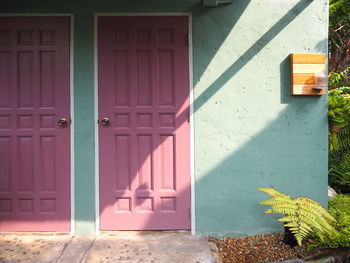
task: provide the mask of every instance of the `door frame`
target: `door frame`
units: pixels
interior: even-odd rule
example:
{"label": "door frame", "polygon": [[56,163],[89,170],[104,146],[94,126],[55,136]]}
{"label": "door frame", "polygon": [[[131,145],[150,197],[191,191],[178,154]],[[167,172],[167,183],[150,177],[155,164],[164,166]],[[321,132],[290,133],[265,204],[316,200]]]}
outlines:
{"label": "door frame", "polygon": [[144,13],[140,12],[130,13],[120,13],[94,13],[94,108],[95,130],[95,209],[95,230],[96,234],[100,234],[100,212],[99,197],[100,199],[99,190],[99,136],[98,115],[98,18],[105,16],[188,16],[188,41],[189,47],[188,51],[189,73],[189,89],[190,111],[190,160],[191,194],[191,234],[195,236],[195,190],[194,167],[194,114],[193,97],[194,99],[193,90],[193,54],[192,31],[192,12],[170,12]]}
{"label": "door frame", "polygon": [[70,68],[70,120],[71,120],[70,127],[70,216],[70,234],[73,235],[75,234],[75,197],[74,186],[75,174],[74,151],[74,14],[70,13],[0,13],[0,17],[70,17],[70,36],[69,48],[70,56],[69,60]]}

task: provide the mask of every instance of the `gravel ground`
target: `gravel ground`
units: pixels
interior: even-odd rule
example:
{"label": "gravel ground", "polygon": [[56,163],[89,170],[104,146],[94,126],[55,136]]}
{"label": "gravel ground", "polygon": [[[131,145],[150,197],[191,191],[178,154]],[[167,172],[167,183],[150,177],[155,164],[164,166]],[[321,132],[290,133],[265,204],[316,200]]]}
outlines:
{"label": "gravel ground", "polygon": [[302,259],[308,258],[320,252],[316,252],[308,253],[303,247],[297,246],[293,248],[283,242],[284,234],[272,235],[266,235],[234,238],[232,237],[222,238],[210,238],[209,242],[213,242],[216,244],[223,263],[254,263],[276,261],[280,261],[299,258]]}

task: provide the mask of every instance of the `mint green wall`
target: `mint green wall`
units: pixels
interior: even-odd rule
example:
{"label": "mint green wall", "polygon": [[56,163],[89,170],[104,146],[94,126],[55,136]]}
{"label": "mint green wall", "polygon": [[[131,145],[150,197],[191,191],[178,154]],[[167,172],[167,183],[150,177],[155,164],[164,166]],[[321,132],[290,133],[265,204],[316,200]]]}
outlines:
{"label": "mint green wall", "polygon": [[328,1],[314,0],[292,0],[288,1],[272,0],[235,0],[233,4],[212,8],[203,7],[199,0],[137,0],[74,1],[14,0],[2,4],[0,13],[74,13],[74,65],[75,177],[76,233],[81,234],[93,234],[95,229],[94,166],[94,60],[93,17],[94,12],[193,12],[193,54],[195,130],[196,233],[216,236],[256,234],[281,231],[280,225],[274,222],[276,217],[263,214],[264,208],[256,205],[266,197],[255,188],[272,186],[293,195],[307,195],[326,205],[327,195],[327,97],[294,97],[290,95],[290,71],[288,55],[293,53],[327,52],[327,29]]}
{"label": "mint green wall", "polygon": [[327,97],[294,97],[290,95],[290,70],[288,54],[293,53],[327,52],[327,1],[287,1],[265,0],[263,1],[251,1],[245,6],[243,1],[238,1],[230,8],[213,9],[209,11],[201,10],[195,14],[194,32],[197,43],[194,50],[195,58],[195,101],[196,113],[195,117],[196,173],[196,192],[197,232],[215,235],[241,235],[280,231],[273,215],[263,215],[264,208],[256,204],[266,198],[265,194],[258,192],[255,188],[272,186],[281,191],[295,195],[308,195],[326,205],[327,193]]}

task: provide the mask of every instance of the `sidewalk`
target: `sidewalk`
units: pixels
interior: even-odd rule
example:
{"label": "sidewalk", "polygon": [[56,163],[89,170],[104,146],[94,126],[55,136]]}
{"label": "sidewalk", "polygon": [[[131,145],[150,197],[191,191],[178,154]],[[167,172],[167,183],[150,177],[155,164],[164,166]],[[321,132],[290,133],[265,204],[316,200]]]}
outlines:
{"label": "sidewalk", "polygon": [[114,233],[105,233],[98,236],[80,236],[74,237],[69,235],[49,233],[43,234],[38,234],[4,233],[0,234],[0,263],[24,262],[33,263],[49,262],[62,263],[72,263],[81,262],[90,263],[101,262],[106,263],[110,262],[143,263],[210,263],[214,262],[206,237],[192,236],[186,233],[149,232],[147,233],[139,232],[118,232]]}

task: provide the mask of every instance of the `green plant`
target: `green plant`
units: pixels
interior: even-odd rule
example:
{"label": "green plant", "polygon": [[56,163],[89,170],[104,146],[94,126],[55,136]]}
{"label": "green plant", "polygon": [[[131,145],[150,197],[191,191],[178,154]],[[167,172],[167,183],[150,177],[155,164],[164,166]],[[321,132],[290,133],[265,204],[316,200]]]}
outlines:
{"label": "green plant", "polygon": [[332,54],[330,62],[330,68],[336,72],[340,69],[347,57],[349,57],[350,41],[350,1],[346,0],[330,0],[329,5],[329,42],[328,40],[329,48],[329,52]]}
{"label": "green plant", "polygon": [[334,189],[339,193],[350,193],[350,124],[339,131],[338,133],[334,134],[336,140],[333,139],[330,145],[329,154],[329,164],[330,186]]}
{"label": "green plant", "polygon": [[288,228],[293,234],[299,245],[301,245],[303,239],[304,239],[311,234],[315,234],[322,240],[326,234],[327,235],[336,234],[337,232],[330,224],[329,222],[335,222],[334,218],[319,204],[310,198],[302,197],[298,197],[292,200],[289,196],[279,192],[272,188],[259,188],[257,189],[273,197],[259,203],[261,205],[271,206],[271,209],[266,210],[265,213],[275,213],[284,214],[285,216],[277,220],[281,222],[285,222],[284,226]]}
{"label": "green plant", "polygon": [[350,95],[348,94],[344,94],[344,89],[335,89],[330,91],[329,90],[328,103],[328,116],[330,128],[330,132],[334,134],[334,131],[333,126],[339,127],[341,128],[345,126],[350,124]]}
{"label": "green plant", "polygon": [[350,87],[341,87],[329,91],[329,99],[328,97],[329,110],[328,114],[329,120],[329,171],[330,185],[339,193],[350,193]]}
{"label": "green plant", "polygon": [[350,195],[337,195],[334,199],[330,199],[328,203],[329,205],[329,213],[335,218],[336,222],[332,223],[332,226],[338,231],[339,235],[333,235],[327,236],[322,240],[316,235],[312,237],[313,242],[308,242],[308,249],[317,248],[331,248],[346,247],[350,247]]}
{"label": "green plant", "polygon": [[350,86],[350,67],[349,67],[344,70],[338,73],[336,72],[332,72],[329,77],[328,83],[329,83],[330,90],[333,89],[345,87]]}

